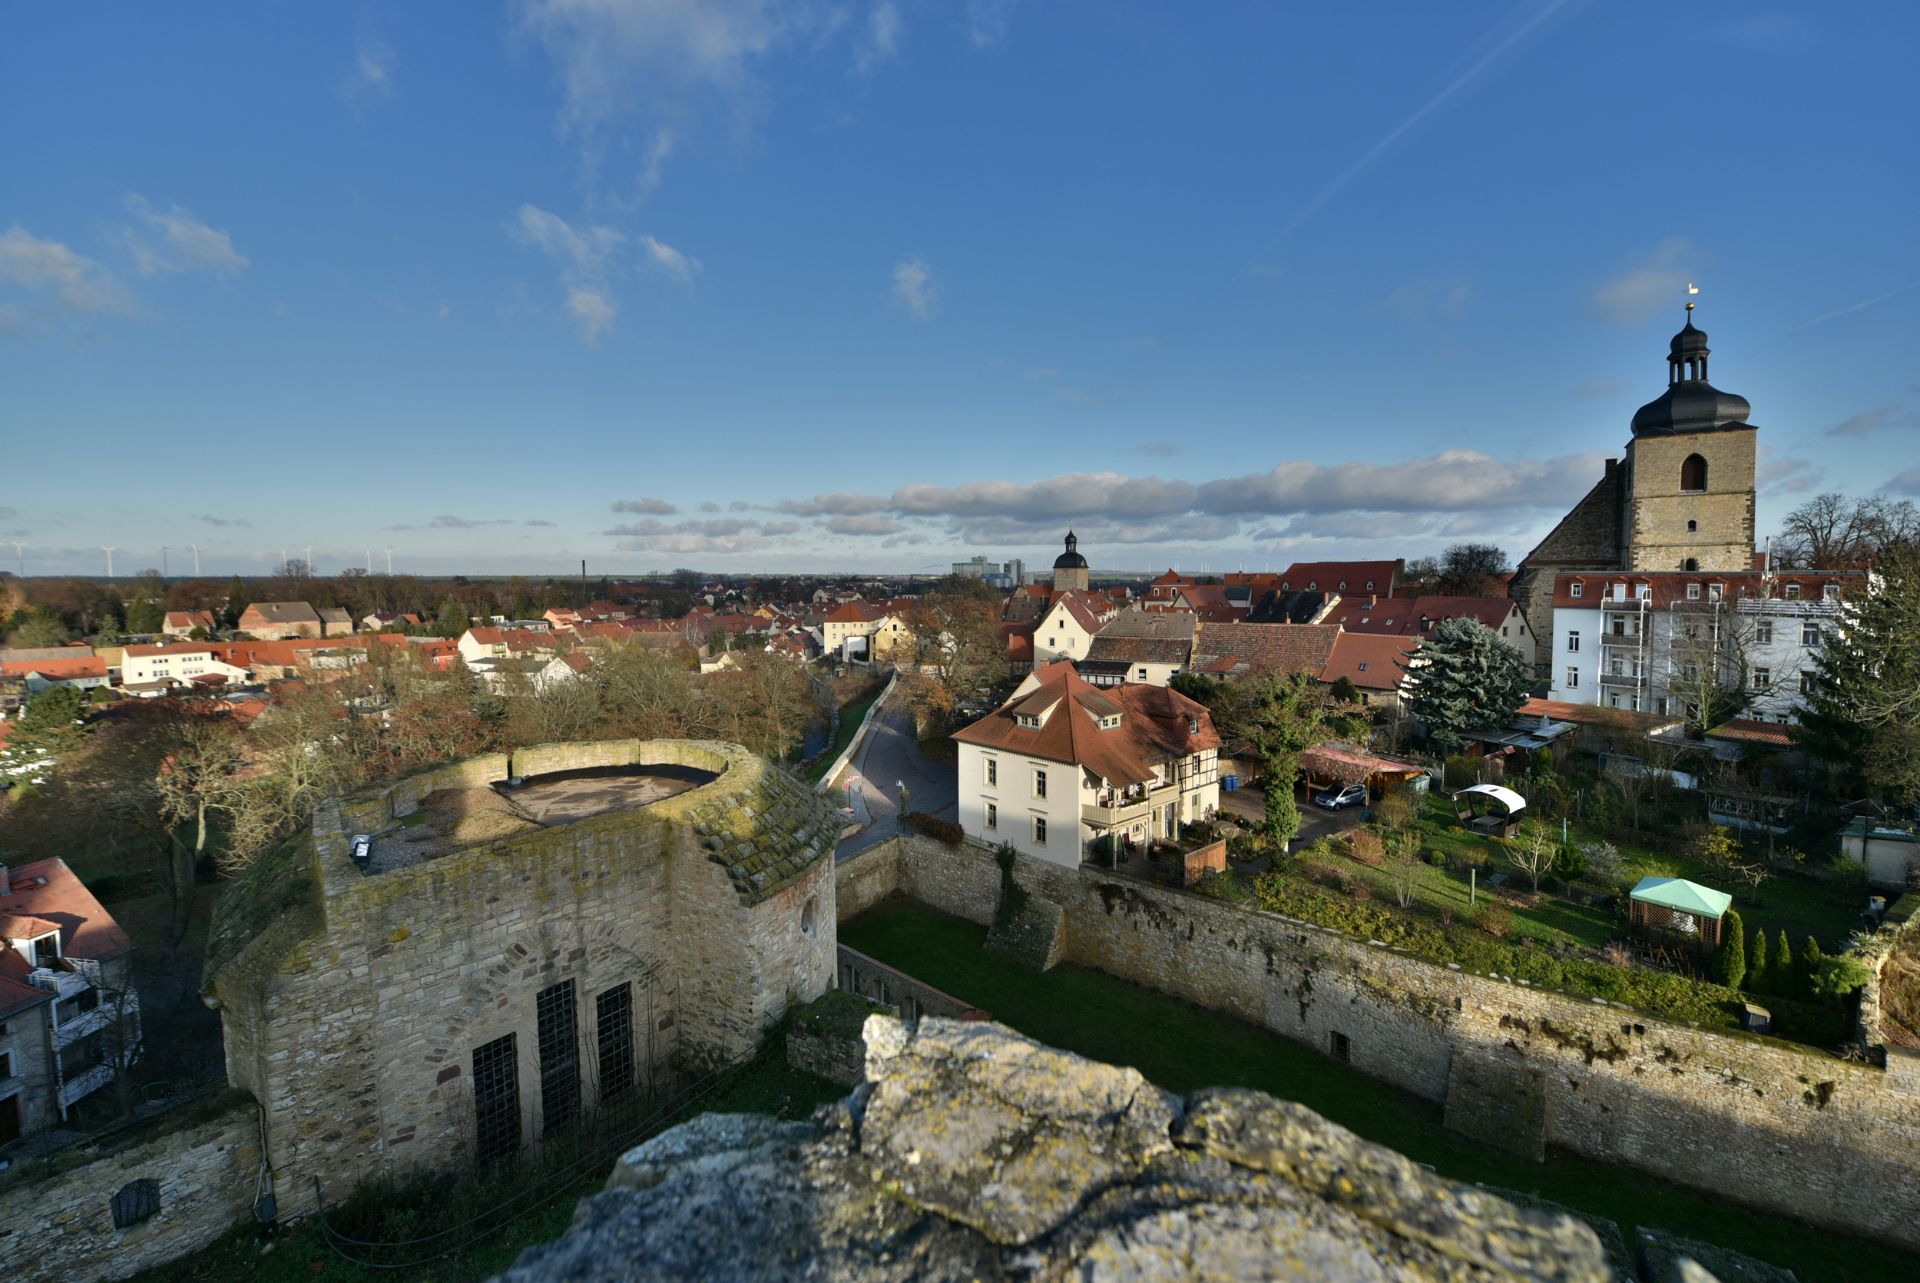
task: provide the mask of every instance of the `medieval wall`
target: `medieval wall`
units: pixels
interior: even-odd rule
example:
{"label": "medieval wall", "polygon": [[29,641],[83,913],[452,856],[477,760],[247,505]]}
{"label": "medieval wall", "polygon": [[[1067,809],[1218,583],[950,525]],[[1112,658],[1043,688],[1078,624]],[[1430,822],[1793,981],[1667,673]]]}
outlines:
{"label": "medieval wall", "polygon": [[[1537,1093],[1538,1140],[1596,1159],[1619,1163],[1794,1217],[1920,1249],[1920,1100],[1878,1069],[1784,1042],[1676,1025],[1612,1003],[1569,996],[1439,966],[1326,929],[1090,869],[1068,870],[1022,859],[1015,875],[1025,889],[1065,907],[1063,958],[1238,1016],[1328,1053],[1337,1045],[1357,1069],[1435,1102],[1447,1102],[1451,1079],[1477,1061],[1502,1065]],[[999,869],[984,847],[952,848],[916,835],[890,843],[898,893],[983,924],[996,905]],[[889,856],[875,847],[840,866],[869,899]]]}
{"label": "medieval wall", "polygon": [[[1642,571],[1679,571],[1691,557],[1702,571],[1750,572],[1755,539],[1755,429],[1746,428],[1675,436],[1654,436],[1635,439],[1629,447],[1630,493],[1627,520],[1627,569]],[[1682,464],[1692,454],[1700,454],[1709,465],[1705,492],[1686,492],[1680,488]],[[1687,522],[1695,522],[1698,530],[1688,531]]]}
{"label": "medieval wall", "polygon": [[220,970],[209,987],[223,1009],[230,1078],[267,1102],[269,1152],[287,1212],[313,1211],[313,1175],[338,1199],[356,1182],[383,1171],[461,1167],[474,1157],[474,1049],[511,1034],[523,1139],[541,1135],[542,1108],[537,994],[572,980],[582,1112],[600,1102],[595,1001],[610,989],[630,984],[633,1052],[644,1085],[649,1067],[695,1070],[745,1057],[791,999],[815,997],[832,983],[835,909],[830,858],[816,858],[789,883],[756,898],[742,891],[712,848],[717,830],[751,830],[767,800],[760,773],[774,769],[735,746],[673,742],[549,745],[515,754],[511,773],[530,775],[608,765],[672,763],[720,772],[718,780],[647,806],[556,825],[368,876],[353,867],[346,840],[404,816],[435,788],[486,785],[509,774],[505,757],[478,759],[319,808],[313,827],[310,875],[320,889],[322,923],[291,942],[265,937]]}
{"label": "medieval wall", "polygon": [[[130,1276],[206,1246],[249,1215],[260,1161],[258,1112],[252,1100],[236,1095],[214,1116],[176,1125],[178,1114],[160,1115],[138,1128],[138,1139],[114,1147],[85,1163],[36,1180],[23,1176],[0,1192],[6,1215],[0,1226],[0,1274],[14,1283],[84,1283]],[[116,1226],[112,1205],[116,1195],[140,1179],[157,1182],[157,1211],[124,1228]]]}

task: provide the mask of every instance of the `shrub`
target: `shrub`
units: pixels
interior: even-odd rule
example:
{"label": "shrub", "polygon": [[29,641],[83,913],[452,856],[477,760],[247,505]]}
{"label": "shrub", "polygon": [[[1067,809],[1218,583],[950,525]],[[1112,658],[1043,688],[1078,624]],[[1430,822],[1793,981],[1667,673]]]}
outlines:
{"label": "shrub", "polygon": [[1375,868],[1380,867],[1384,858],[1384,842],[1379,834],[1370,829],[1362,827],[1351,830],[1347,836],[1348,855],[1357,862]]}
{"label": "shrub", "polygon": [[1248,890],[1231,870],[1210,870],[1203,874],[1190,888],[1201,895],[1231,903],[1240,903],[1248,899]]}
{"label": "shrub", "polygon": [[1495,939],[1503,940],[1511,934],[1513,921],[1511,911],[1504,906],[1496,903],[1489,903],[1476,914],[1476,923],[1482,931]]}
{"label": "shrub", "polygon": [[1588,870],[1587,858],[1582,844],[1570,844],[1562,849],[1556,857],[1553,866],[1553,871],[1568,882],[1575,880],[1583,876]]}
{"label": "shrub", "polygon": [[1578,850],[1589,872],[1599,881],[1610,886],[1615,885],[1626,872],[1623,858],[1614,844],[1606,841],[1591,841],[1578,844]]}
{"label": "shrub", "polygon": [[1740,990],[1747,974],[1743,921],[1736,911],[1729,910],[1723,917],[1721,925],[1722,939],[1716,955],[1714,971],[1721,983],[1733,990]]}
{"label": "shrub", "polygon": [[1365,878],[1353,878],[1346,889],[1353,900],[1364,903],[1370,901],[1373,896],[1373,887]]}
{"label": "shrub", "polygon": [[1739,856],[1739,848],[1730,831],[1722,826],[1710,825],[1693,838],[1689,844],[1688,853],[1692,858],[1707,863],[1722,866],[1736,862]]}
{"label": "shrub", "polygon": [[1631,965],[1631,951],[1626,945],[1619,941],[1610,941],[1601,949],[1601,955],[1609,965],[1624,967]]}
{"label": "shrub", "polygon": [[1870,968],[1859,958],[1845,955],[1823,958],[1814,981],[1815,994],[1830,1003],[1840,1003],[1873,978]]}
{"label": "shrub", "polygon": [[1808,936],[1804,941],[1797,959],[1797,996],[1810,999],[1815,996],[1815,986],[1823,959],[1819,944],[1813,936]]}
{"label": "shrub", "polygon": [[[958,847],[964,842],[965,834],[961,824],[924,813],[908,812],[902,817],[903,823],[926,836],[940,841],[950,846]],[[1004,849],[1012,850],[1010,846]]]}
{"label": "shrub", "polygon": [[1447,868],[1448,858],[1445,852],[1436,848],[1428,848],[1425,853],[1426,862],[1436,868]]}

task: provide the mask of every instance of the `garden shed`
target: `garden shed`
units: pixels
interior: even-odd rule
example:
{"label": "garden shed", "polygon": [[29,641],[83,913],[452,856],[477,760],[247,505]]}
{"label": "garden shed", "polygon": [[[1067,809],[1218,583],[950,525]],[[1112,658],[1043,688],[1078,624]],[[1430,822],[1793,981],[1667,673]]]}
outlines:
{"label": "garden shed", "polygon": [[1680,878],[1646,876],[1630,892],[1630,927],[1637,934],[1648,936],[1675,935],[1688,938],[1700,949],[1711,950],[1720,942],[1722,918],[1731,906],[1732,898],[1729,894]]}

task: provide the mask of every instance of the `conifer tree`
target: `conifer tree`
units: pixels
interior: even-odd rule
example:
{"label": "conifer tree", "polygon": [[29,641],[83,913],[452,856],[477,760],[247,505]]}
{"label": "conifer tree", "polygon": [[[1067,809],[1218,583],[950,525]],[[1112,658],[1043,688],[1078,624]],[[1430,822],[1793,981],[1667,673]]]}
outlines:
{"label": "conifer tree", "polygon": [[1794,996],[1798,985],[1799,973],[1796,960],[1786,933],[1783,927],[1778,933],[1770,958],[1771,992],[1784,997]]}
{"label": "conifer tree", "polygon": [[1768,942],[1763,928],[1755,927],[1748,950],[1747,991],[1754,993],[1770,992],[1772,980],[1768,954]]}
{"label": "conifer tree", "polygon": [[1526,698],[1531,684],[1531,671],[1519,652],[1478,620],[1463,617],[1445,621],[1435,629],[1432,639],[1421,644],[1407,663],[1410,712],[1427,726],[1432,744],[1443,753],[1453,752],[1463,744],[1462,732],[1489,726],[1505,726]]}
{"label": "conifer tree", "polygon": [[1716,957],[1716,971],[1722,984],[1736,990],[1740,989],[1746,977],[1746,964],[1742,920],[1737,912],[1730,910],[1724,914],[1721,925],[1721,941]]}
{"label": "conifer tree", "polygon": [[1798,957],[1797,996],[1810,999],[1814,996],[1814,982],[1819,973],[1822,956],[1820,946],[1815,938],[1810,935],[1804,940]]}

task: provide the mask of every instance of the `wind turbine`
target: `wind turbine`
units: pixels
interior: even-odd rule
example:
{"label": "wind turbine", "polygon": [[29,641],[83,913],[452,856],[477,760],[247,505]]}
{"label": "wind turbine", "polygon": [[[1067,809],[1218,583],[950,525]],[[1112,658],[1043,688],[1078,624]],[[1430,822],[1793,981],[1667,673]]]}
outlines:
{"label": "wind turbine", "polygon": [[390,578],[393,573],[392,555],[393,551],[392,546],[388,545],[384,550],[386,559],[387,574]]}
{"label": "wind turbine", "polygon": [[107,577],[110,579],[114,576],[112,555],[115,550],[115,546],[102,546],[102,551],[105,551],[107,562]]}
{"label": "wind turbine", "polygon": [[370,576],[372,572],[371,551],[370,546],[366,551],[366,573]]}
{"label": "wind turbine", "polygon": [[162,573],[163,582],[170,577],[168,557],[170,551],[170,547],[162,544],[161,548],[163,564]]}
{"label": "wind turbine", "polygon": [[314,576],[315,572],[312,557],[312,546],[308,545],[303,547],[306,555],[305,573],[310,577]]}
{"label": "wind turbine", "polygon": [[24,579],[24,547],[27,546],[27,541],[17,540],[10,540],[16,551],[19,575]]}
{"label": "wind turbine", "polygon": [[201,549],[199,545],[190,544],[185,546],[192,551],[194,558],[194,573],[196,578],[200,577],[201,573],[201,566],[200,557]]}

